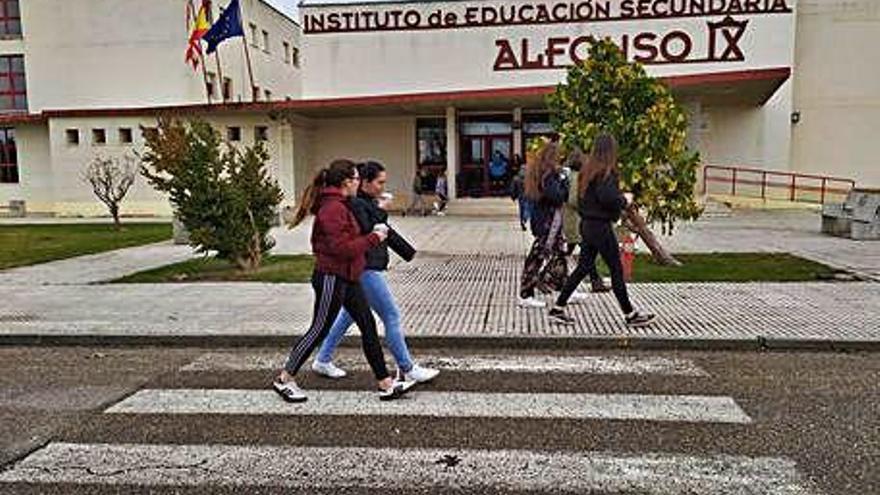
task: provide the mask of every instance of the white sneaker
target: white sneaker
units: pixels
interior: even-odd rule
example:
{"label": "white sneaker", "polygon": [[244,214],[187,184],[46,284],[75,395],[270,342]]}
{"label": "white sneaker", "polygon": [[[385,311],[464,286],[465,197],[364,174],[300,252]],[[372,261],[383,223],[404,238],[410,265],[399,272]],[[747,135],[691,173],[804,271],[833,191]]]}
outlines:
{"label": "white sneaker", "polygon": [[388,401],[398,399],[407,393],[416,383],[411,381],[401,381],[395,379],[389,389],[379,389],[378,392],[379,399],[382,401]]}
{"label": "white sneaker", "polygon": [[544,308],[546,305],[546,303],[542,301],[537,299],[534,296],[529,298],[518,298],[518,305],[523,308]]}
{"label": "white sneaker", "polygon": [[283,382],[278,379],[275,379],[272,384],[273,388],[286,402],[299,403],[307,401],[307,397],[304,393],[293,380],[287,382]]}
{"label": "white sneaker", "polygon": [[407,372],[404,373],[404,377],[406,381],[410,381],[418,383],[425,383],[431,381],[439,374],[439,370],[420,366],[418,364],[414,364],[412,368]]}
{"label": "white sneaker", "polygon": [[568,303],[573,303],[575,304],[585,302],[589,297],[589,295],[583,292],[576,291],[571,294],[568,300]]}
{"label": "white sneaker", "polygon": [[319,361],[317,359],[312,362],[311,367],[312,371],[319,375],[334,379],[339,379],[347,376],[347,372],[336,366],[331,362],[324,363]]}

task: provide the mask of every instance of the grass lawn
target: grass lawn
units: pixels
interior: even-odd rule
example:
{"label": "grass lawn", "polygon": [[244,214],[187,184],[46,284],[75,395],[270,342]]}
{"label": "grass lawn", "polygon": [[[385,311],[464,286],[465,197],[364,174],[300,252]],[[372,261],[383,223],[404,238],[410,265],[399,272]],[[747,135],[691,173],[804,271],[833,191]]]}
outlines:
{"label": "grass lawn", "polygon": [[[737,282],[756,281],[813,281],[833,278],[834,270],[824,265],[786,254],[741,253],[677,254],[684,265],[680,267],[664,267],[654,264],[647,255],[638,255],[635,268],[635,282],[696,282],[719,281]],[[206,282],[215,281],[234,281],[302,283],[309,281],[313,265],[313,257],[308,255],[271,256],[265,260],[260,270],[251,274],[240,273],[232,264],[212,258],[197,259],[131,275],[114,281],[120,283]],[[604,265],[600,262],[600,272],[607,275]]]}
{"label": "grass lawn", "polygon": [[123,230],[117,232],[111,224],[58,224],[36,225],[0,225],[0,270],[19,266],[30,265],[49,261],[102,252],[121,248],[142,245],[170,239],[172,235],[172,224],[133,224],[123,224]]}
{"label": "grass lawn", "polygon": [[[637,255],[633,275],[634,282],[790,282],[827,280],[833,278],[835,270],[825,265],[791,255],[778,253],[702,253],[698,254],[678,254],[674,256],[684,264],[678,267],[656,265],[646,253]],[[608,272],[604,264],[600,262],[599,271],[607,276]]]}
{"label": "grass lawn", "polygon": [[200,258],[134,274],[112,281],[116,283],[154,283],[177,282],[211,282],[224,281],[285,283],[309,283],[314,264],[314,258],[310,255],[282,255],[269,257],[264,259],[260,269],[253,273],[243,273],[238,271],[235,266],[225,261],[214,258]]}

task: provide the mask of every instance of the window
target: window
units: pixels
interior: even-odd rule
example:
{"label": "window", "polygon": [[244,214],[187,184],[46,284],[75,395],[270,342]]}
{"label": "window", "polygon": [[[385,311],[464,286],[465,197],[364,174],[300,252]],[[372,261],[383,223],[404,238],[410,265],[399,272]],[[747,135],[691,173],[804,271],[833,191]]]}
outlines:
{"label": "window", "polygon": [[19,173],[17,163],[17,154],[14,128],[0,128],[0,183],[19,183]]}
{"label": "window", "polygon": [[442,118],[435,119],[417,119],[417,136],[418,158],[418,165],[446,165],[446,121]]}
{"label": "window", "polygon": [[0,0],[0,38],[20,37],[22,33],[21,26],[21,22],[19,6],[19,0]]}
{"label": "window", "polygon": [[241,141],[241,128],[236,126],[237,127],[227,127],[227,140],[231,142],[237,142]]}
{"label": "window", "polygon": [[25,77],[24,64],[24,57],[20,56],[0,56],[0,112],[4,111],[27,110],[27,101]]}
{"label": "window", "polygon": [[293,66],[299,68],[300,66],[300,53],[298,48],[294,47],[292,51],[293,57],[292,55],[292,60]]}
{"label": "window", "polygon": [[67,129],[65,132],[65,137],[67,145],[75,146],[79,145],[80,140],[79,131],[78,129]]}
{"label": "window", "polygon": [[230,101],[232,98],[232,80],[227,77],[223,77],[222,93],[222,97],[223,101]]}
{"label": "window", "polygon": [[268,90],[264,90],[264,96],[266,101],[271,101],[272,96],[272,92],[271,91],[267,89]]}
{"label": "window", "polygon": [[290,45],[287,41],[282,43],[283,47],[283,51],[284,63],[289,64],[291,61],[290,57],[291,55],[290,49]]}
{"label": "window", "polygon": [[256,126],[255,129],[255,139],[254,137],[255,142],[261,142],[268,141],[269,137],[269,130],[267,126]]}
{"label": "window", "polygon": [[106,129],[92,129],[92,144],[94,145],[96,144],[101,145],[106,144]]}
{"label": "window", "polygon": [[206,91],[210,99],[216,98],[216,75],[211,72],[206,72],[206,82],[205,80],[206,87]]}
{"label": "window", "polygon": [[251,43],[253,47],[258,47],[258,32],[257,27],[254,23],[249,23],[249,27],[251,32]]}
{"label": "window", "polygon": [[270,52],[269,48],[270,42],[269,37],[269,33],[265,30],[262,31],[263,46],[263,50],[266,54]]}
{"label": "window", "polygon": [[133,141],[133,133],[131,128],[118,128],[118,139],[120,143],[125,144],[131,144]]}

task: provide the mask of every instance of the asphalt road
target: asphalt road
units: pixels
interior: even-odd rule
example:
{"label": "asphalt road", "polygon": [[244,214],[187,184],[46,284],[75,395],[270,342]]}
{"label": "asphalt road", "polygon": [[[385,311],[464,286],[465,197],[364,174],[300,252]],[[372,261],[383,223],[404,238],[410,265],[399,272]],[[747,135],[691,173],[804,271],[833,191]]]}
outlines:
{"label": "asphalt road", "polygon": [[508,351],[501,349],[413,349],[416,357],[444,368],[434,383],[422,385],[403,401],[377,406],[371,378],[356,349],[342,349],[340,361],[353,371],[347,379],[332,382],[302,370],[299,383],[312,394],[306,405],[286,405],[265,390],[285,349],[217,349],[0,347],[0,493],[376,493],[504,493],[775,493],[880,494],[880,360],[876,354],[688,352]]}

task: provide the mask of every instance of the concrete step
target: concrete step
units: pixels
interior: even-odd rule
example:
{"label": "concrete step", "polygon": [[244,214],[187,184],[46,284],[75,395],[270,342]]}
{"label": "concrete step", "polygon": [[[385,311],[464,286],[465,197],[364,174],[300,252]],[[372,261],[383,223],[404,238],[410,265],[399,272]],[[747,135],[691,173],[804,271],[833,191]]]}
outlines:
{"label": "concrete step", "polygon": [[481,217],[509,216],[514,217],[518,214],[516,203],[508,198],[504,197],[500,198],[461,198],[450,201],[447,207],[447,213],[452,216]]}

